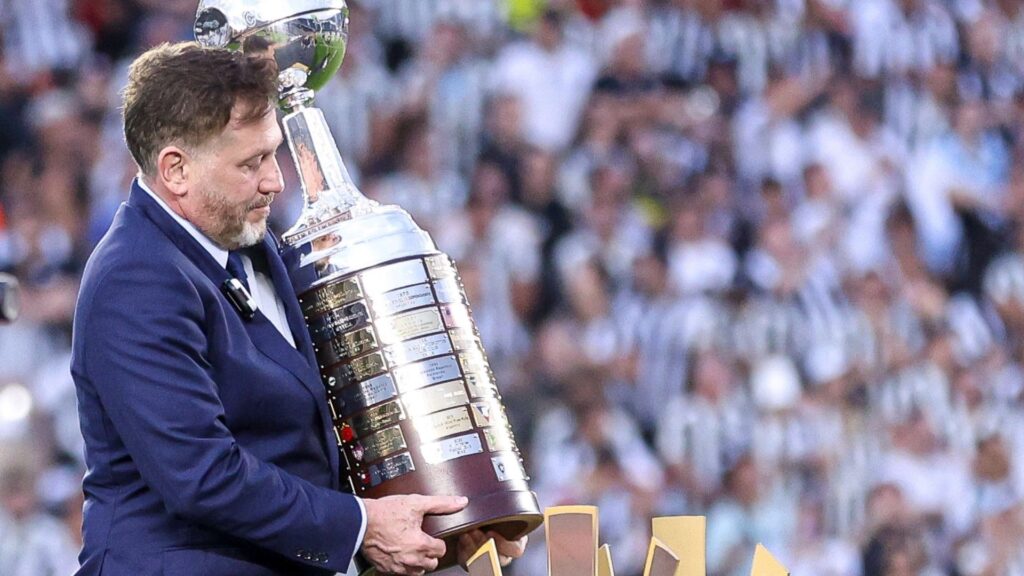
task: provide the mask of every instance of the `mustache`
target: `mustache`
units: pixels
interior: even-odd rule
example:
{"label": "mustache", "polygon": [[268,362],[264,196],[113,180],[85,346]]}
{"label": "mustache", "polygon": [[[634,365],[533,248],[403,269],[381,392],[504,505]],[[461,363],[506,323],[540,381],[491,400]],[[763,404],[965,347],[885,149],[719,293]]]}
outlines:
{"label": "mustache", "polygon": [[246,209],[250,211],[270,206],[274,201],[276,197],[276,194],[271,194],[263,198],[259,199],[251,203]]}

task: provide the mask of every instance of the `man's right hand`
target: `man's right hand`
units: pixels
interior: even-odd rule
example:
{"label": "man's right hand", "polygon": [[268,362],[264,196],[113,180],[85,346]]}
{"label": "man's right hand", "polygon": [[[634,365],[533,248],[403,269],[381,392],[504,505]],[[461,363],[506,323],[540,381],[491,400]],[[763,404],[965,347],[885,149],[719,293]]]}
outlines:
{"label": "man's right hand", "polygon": [[444,556],[446,549],[444,542],[428,535],[422,529],[424,514],[450,514],[462,510],[469,502],[465,497],[444,496],[398,495],[375,499],[363,499],[367,515],[366,530],[361,549],[364,556],[378,571],[389,574],[417,576],[435,569],[440,558]]}

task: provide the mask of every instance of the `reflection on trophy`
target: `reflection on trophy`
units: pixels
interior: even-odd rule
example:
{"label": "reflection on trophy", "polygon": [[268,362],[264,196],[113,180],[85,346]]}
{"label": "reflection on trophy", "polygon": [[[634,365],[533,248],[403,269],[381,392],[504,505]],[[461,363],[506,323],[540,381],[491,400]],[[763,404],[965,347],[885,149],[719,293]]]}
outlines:
{"label": "reflection on trophy", "polygon": [[0,273],[0,325],[9,323],[15,321],[18,317],[20,308],[19,303],[18,283],[15,277],[7,274]]}
{"label": "reflection on trophy", "polygon": [[457,536],[474,528],[494,529],[507,538],[516,539],[538,527],[544,519],[528,480],[456,269],[448,256],[438,251],[432,239],[398,206],[383,206],[364,197],[352,183],[321,111],[311,106],[315,90],[323,86],[342,64],[347,41],[348,9],[344,0],[201,0],[195,30],[199,43],[270,55],[279,66],[279,94],[286,137],[301,179],[305,203],[298,222],[285,234],[282,251],[309,327],[334,420],[335,431],[353,493],[370,498],[409,493],[466,495],[471,502],[458,514],[426,517],[423,530],[448,541],[449,554],[438,567],[452,566]]}

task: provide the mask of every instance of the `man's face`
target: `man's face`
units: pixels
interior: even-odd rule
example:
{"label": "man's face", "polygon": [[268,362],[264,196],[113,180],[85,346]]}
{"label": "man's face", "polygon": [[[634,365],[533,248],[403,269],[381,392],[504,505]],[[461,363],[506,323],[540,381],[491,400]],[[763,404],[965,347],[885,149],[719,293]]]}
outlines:
{"label": "man's face", "polygon": [[231,120],[222,133],[196,148],[193,161],[196,176],[188,194],[181,199],[180,206],[187,219],[223,249],[232,250],[257,244],[265,235],[271,204],[284,185],[275,154],[283,139],[273,108],[257,120],[243,121],[247,110],[243,104],[238,104],[233,111]]}

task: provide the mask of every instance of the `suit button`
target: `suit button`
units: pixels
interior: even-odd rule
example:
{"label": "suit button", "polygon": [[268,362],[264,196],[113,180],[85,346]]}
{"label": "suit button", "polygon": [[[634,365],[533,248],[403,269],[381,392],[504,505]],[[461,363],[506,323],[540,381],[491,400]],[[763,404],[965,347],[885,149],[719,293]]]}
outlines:
{"label": "suit button", "polygon": [[301,549],[296,552],[296,557],[302,559],[300,558],[304,558],[307,554],[308,553],[304,550]]}

